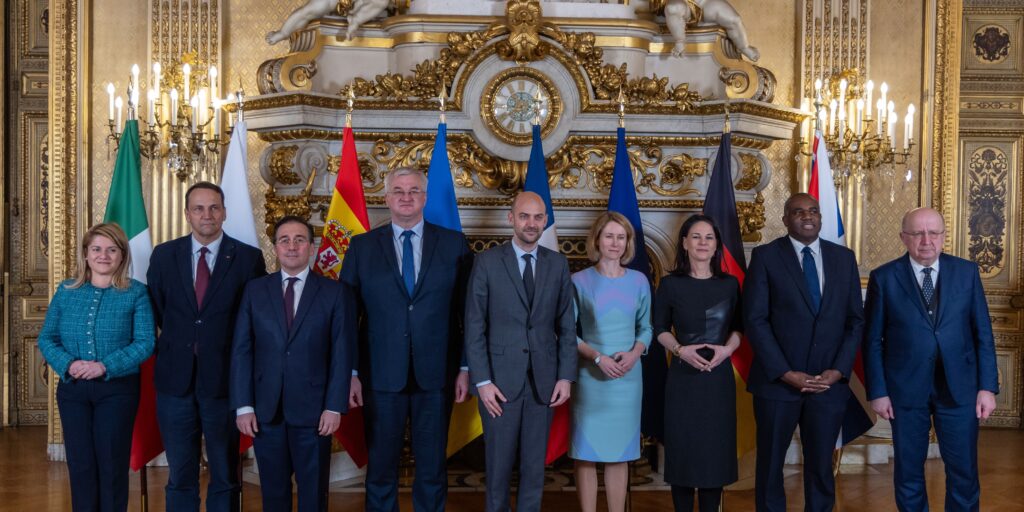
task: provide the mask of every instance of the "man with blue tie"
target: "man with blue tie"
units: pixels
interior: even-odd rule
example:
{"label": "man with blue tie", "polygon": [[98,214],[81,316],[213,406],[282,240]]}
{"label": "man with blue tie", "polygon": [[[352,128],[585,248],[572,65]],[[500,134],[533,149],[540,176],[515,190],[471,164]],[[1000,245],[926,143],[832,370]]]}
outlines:
{"label": "man with blue tie", "polygon": [[933,423],[946,473],[945,511],[978,511],[980,492],[977,463],[978,422],[993,413],[998,384],[994,342],[987,304],[977,264],[941,252],[946,238],[943,216],[931,208],[918,208],[907,213],[902,221],[900,237],[908,253],[874,270],[870,275],[866,306],[867,320],[864,348],[867,393],[874,411],[892,423],[895,468],[894,475],[896,507],[901,511],[928,511],[924,472],[930,432]]}
{"label": "man with blue tie", "polygon": [[786,510],[783,469],[786,453],[798,425],[803,453],[805,510],[816,512],[832,511],[835,499],[832,457],[850,392],[848,384],[861,338],[863,323],[863,313],[859,273],[853,252],[842,246],[820,239],[821,215],[818,202],[809,194],[795,194],[785,202],[783,221],[789,234],[754,249],[744,285],[743,305],[746,333],[755,354],[747,388],[754,396],[754,410],[757,432],[755,503],[757,511],[782,512]]}
{"label": "man with blue tie", "polygon": [[418,512],[445,511],[447,488],[446,455],[448,425],[452,399],[461,402],[467,397],[468,368],[459,371],[462,352],[462,313],[472,256],[464,234],[426,222],[423,215],[427,192],[427,177],[418,169],[398,168],[385,177],[385,198],[392,221],[353,239],[346,254],[339,278],[356,292],[362,317],[358,370],[351,377],[350,407],[363,405],[369,458],[365,483],[367,511],[398,512],[398,471],[407,422],[411,422],[411,448],[417,464],[412,490],[413,509]]}
{"label": "man with blue tie", "polygon": [[331,439],[348,407],[348,395],[355,338],[354,301],[347,285],[310,272],[309,264],[313,248],[313,228],[300,217],[286,216],[276,222],[273,241],[281,271],[252,281],[246,286],[239,309],[231,357],[231,404],[236,410],[236,424],[241,433],[254,437],[254,448],[259,469],[263,512],[287,512],[292,510],[292,476],[297,486],[299,512],[325,512],[327,508]]}
{"label": "man with blue tie", "polygon": [[[160,244],[154,249],[147,274],[148,286],[159,334],[156,344],[154,386],[156,390],[156,414],[169,468],[165,498],[167,511],[196,512],[200,510],[200,464],[204,438],[209,477],[206,495],[206,510],[212,512],[238,511],[240,485],[238,479],[239,437],[228,398],[228,374],[234,324],[243,289],[248,281],[267,274],[262,251],[229,237],[222,229],[227,213],[224,207],[224,195],[219,186],[208,182],[197,182],[185,193],[185,214],[192,231],[189,235]],[[250,212],[234,212],[245,216]]]}

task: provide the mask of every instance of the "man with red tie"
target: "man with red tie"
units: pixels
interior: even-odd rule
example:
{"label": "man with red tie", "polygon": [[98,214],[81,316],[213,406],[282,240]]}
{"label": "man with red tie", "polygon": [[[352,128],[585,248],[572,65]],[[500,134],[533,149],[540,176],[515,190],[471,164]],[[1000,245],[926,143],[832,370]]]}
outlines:
{"label": "man with red tie", "polygon": [[158,330],[154,383],[158,423],[170,470],[166,487],[166,510],[196,512],[200,510],[199,472],[202,442],[204,437],[209,471],[206,511],[226,512],[237,510],[240,486],[237,475],[239,436],[228,400],[228,369],[234,323],[243,288],[249,280],[267,274],[262,252],[227,235],[221,229],[227,215],[222,189],[213,183],[197,182],[185,194],[185,217],[192,230],[189,235],[157,245],[152,254],[147,279]]}

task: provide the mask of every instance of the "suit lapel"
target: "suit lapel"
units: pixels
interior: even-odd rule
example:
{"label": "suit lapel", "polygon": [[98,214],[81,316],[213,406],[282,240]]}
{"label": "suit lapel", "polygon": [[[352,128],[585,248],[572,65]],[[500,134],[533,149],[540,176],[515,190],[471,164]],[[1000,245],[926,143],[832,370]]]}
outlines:
{"label": "suit lapel", "polygon": [[830,300],[831,296],[835,294],[838,283],[844,281],[838,277],[840,270],[837,252],[822,239],[819,244],[821,252],[823,269],[824,283],[821,302],[821,309],[825,309],[826,301]]}
{"label": "suit lapel", "polygon": [[524,283],[519,269],[515,251],[512,247],[512,242],[508,242],[502,246],[502,260],[509,275],[511,282],[523,304],[529,311],[531,305],[527,299]]}
{"label": "suit lapel", "polygon": [[307,276],[301,295],[298,299],[299,301],[297,310],[290,330],[288,334],[288,342],[292,340],[302,323],[308,312],[311,308],[320,285],[319,277],[310,272]]}
{"label": "suit lapel", "polygon": [[393,227],[389,224],[380,229],[378,237],[378,242],[382,253],[399,289],[408,296],[408,292],[403,281],[397,261],[397,257],[394,245],[393,236]]}
{"label": "suit lapel", "polygon": [[[942,320],[942,316],[945,310],[945,305],[950,297],[947,295],[947,300],[943,300],[940,288],[942,288],[944,283],[955,283],[955,267],[952,263],[951,259],[944,254],[940,254],[939,260],[941,264],[940,269],[941,271],[934,283],[936,296],[938,300],[938,305],[935,317],[936,319],[936,326]],[[951,287],[946,289],[952,290]]]}
{"label": "suit lapel", "polygon": [[922,295],[911,265],[908,253],[902,259],[897,272],[897,280],[904,289],[908,297],[912,297],[912,300],[920,314],[927,320],[931,322],[923,301]]}
{"label": "suit lapel", "polygon": [[810,295],[807,287],[807,283],[791,242],[788,236],[785,236],[776,240],[776,249],[785,269],[793,280],[803,299],[809,310],[813,312],[814,310]]}
{"label": "suit lapel", "polygon": [[282,282],[281,277],[281,270],[270,275],[266,280],[267,285],[266,294],[269,298],[271,309],[271,314],[276,318],[281,335],[280,339],[287,340],[288,332],[285,319]]}
{"label": "suit lapel", "polygon": [[[547,283],[552,277],[553,266],[554,264],[551,259],[551,254],[541,248],[538,248],[537,255],[537,263],[534,268],[535,272],[535,293],[533,303],[535,305],[542,304],[543,297],[546,286],[541,286],[541,283]],[[531,316],[533,310],[541,309],[538,307],[531,308]]]}
{"label": "suit lapel", "polygon": [[199,310],[195,296],[195,292],[194,281],[192,271],[192,257],[191,246],[192,240],[191,236],[187,236],[181,239],[176,251],[176,262],[181,280],[184,294],[195,313]]}
{"label": "suit lapel", "polygon": [[234,255],[236,247],[234,240],[224,235],[220,246],[211,277],[211,280],[203,298],[202,304],[205,305],[209,304],[217,288],[223,281],[225,275],[229,272],[230,266],[234,260]]}
{"label": "suit lapel", "polygon": [[424,222],[421,259],[420,266],[413,294],[413,298],[418,294],[423,282],[424,282],[427,274],[426,269],[430,266],[437,244],[437,240],[438,236],[437,229],[434,225]]}

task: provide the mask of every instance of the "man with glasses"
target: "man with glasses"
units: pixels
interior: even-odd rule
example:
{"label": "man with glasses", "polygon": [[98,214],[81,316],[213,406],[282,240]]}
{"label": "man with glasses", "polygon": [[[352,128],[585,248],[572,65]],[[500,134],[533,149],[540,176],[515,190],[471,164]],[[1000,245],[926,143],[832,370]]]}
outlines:
{"label": "man with glasses", "polygon": [[231,405],[236,411],[236,424],[241,433],[253,437],[260,478],[263,508],[264,512],[286,512],[292,510],[292,477],[296,481],[299,512],[321,512],[327,510],[331,436],[339,427],[341,414],[346,413],[355,339],[354,302],[347,285],[310,272],[309,264],[313,249],[313,228],[299,216],[285,216],[276,223],[273,241],[280,271],[252,281],[246,286],[238,313],[231,356]]}
{"label": "man with glasses", "polygon": [[891,421],[893,435],[895,500],[899,511],[923,511],[928,509],[924,471],[930,432],[933,422],[946,472],[945,511],[979,510],[980,489],[977,465],[978,423],[993,413],[998,384],[995,350],[988,308],[977,264],[942,252],[946,234],[943,217],[932,208],[918,208],[904,215],[900,237],[908,253],[872,271],[867,291],[864,359],[868,397],[876,414]]}
{"label": "man with glasses", "polygon": [[355,291],[362,316],[359,345],[358,371],[351,376],[351,407],[365,404],[365,426],[369,457],[366,480],[366,511],[398,512],[398,472],[407,422],[411,422],[411,443],[416,469],[412,490],[413,509],[418,512],[445,511],[447,487],[446,458],[448,423],[453,399],[462,402],[467,396],[468,372],[460,369],[462,349],[462,313],[472,256],[463,234],[426,222],[423,215],[427,191],[427,177],[417,169],[399,168],[385,176],[385,198],[392,221],[351,240],[339,278]]}

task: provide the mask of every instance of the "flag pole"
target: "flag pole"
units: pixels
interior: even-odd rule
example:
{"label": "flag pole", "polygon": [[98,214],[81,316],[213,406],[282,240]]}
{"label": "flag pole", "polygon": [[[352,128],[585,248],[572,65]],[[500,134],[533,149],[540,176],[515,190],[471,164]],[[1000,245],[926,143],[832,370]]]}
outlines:
{"label": "flag pole", "polygon": [[620,86],[618,95],[617,99],[618,107],[618,128],[625,128],[625,108],[626,100],[624,92],[621,86]]}
{"label": "flag pole", "polygon": [[446,123],[446,97],[447,93],[445,84],[442,82],[438,98],[440,106],[439,108],[440,112],[439,120],[442,124]]}
{"label": "flag pole", "polygon": [[354,84],[350,83],[348,87],[347,100],[347,104],[345,122],[345,128],[352,128],[352,116],[354,108],[355,95],[354,90]]}
{"label": "flag pole", "polygon": [[140,489],[141,493],[140,498],[140,508],[141,512],[148,512],[148,481],[147,474],[148,464],[143,465],[139,471],[140,479]]}

